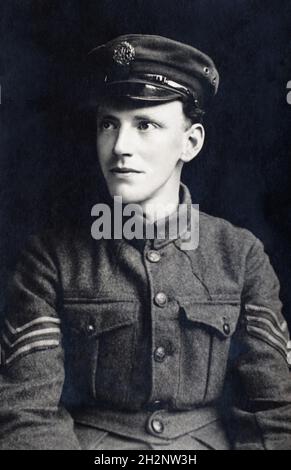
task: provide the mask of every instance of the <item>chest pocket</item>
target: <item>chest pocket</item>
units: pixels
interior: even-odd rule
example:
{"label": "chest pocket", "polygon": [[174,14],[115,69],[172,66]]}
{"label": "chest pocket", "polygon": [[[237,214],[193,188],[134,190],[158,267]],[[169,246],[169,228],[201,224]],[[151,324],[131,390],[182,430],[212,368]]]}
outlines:
{"label": "chest pocket", "polygon": [[135,339],[138,303],[131,301],[88,299],[69,299],[64,302],[63,314],[64,344],[66,366],[65,401],[74,404],[79,404],[88,400],[115,401],[119,403],[126,401],[132,365],[132,359],[135,349]]}
{"label": "chest pocket", "polygon": [[183,382],[184,388],[181,392],[182,399],[192,395],[192,399],[204,402],[207,402],[218,397],[221,392],[223,386],[228,360],[231,339],[236,329],[240,313],[240,302],[229,303],[229,301],[209,302],[186,302],[181,303],[182,311],[180,321],[182,326],[181,331],[181,362],[184,368],[184,377],[188,377]]}

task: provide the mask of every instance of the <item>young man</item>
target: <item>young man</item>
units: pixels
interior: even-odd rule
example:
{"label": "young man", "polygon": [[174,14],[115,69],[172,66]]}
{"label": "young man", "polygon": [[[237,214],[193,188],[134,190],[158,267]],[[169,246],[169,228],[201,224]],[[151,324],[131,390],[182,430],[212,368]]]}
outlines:
{"label": "young man", "polygon": [[[178,205],[191,209],[190,193],[180,182],[182,166],[196,156],[203,146],[204,129],[200,119],[218,89],[218,73],[211,59],[193,47],[158,36],[128,35],[115,39],[90,53],[92,61],[91,76],[99,92],[97,100],[97,150],[100,166],[111,198],[119,196],[124,208],[133,203],[141,209],[143,226],[154,228],[155,237],[98,237],[94,225],[48,233],[31,239],[21,257],[9,288],[2,339],[3,365],[1,382],[0,437],[1,447],[7,449],[219,449],[291,449],[291,384],[288,367],[290,342],[286,322],[282,316],[278,281],[260,242],[247,230],[236,228],[226,221],[200,213],[198,247],[186,243],[193,231],[191,210],[183,218]],[[171,237],[171,229],[178,216],[177,235]],[[95,78],[96,70],[103,78],[102,90]],[[165,220],[164,234],[160,237],[159,220]]]}

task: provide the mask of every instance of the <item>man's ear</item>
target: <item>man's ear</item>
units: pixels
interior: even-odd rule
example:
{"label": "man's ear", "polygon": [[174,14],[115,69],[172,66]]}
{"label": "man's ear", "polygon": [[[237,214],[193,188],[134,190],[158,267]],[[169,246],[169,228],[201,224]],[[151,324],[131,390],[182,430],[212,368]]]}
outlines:
{"label": "man's ear", "polygon": [[204,144],[205,132],[203,125],[199,123],[194,123],[189,129],[185,131],[185,144],[183,152],[181,156],[181,160],[186,163],[190,161],[198,155]]}

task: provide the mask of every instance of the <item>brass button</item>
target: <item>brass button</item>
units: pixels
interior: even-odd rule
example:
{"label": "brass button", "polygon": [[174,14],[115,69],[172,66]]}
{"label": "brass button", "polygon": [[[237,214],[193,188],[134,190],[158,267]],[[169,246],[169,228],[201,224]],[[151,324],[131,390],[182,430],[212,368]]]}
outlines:
{"label": "brass button", "polygon": [[162,421],[158,419],[153,419],[151,422],[151,426],[153,431],[158,434],[161,434],[164,430],[164,425]]}
{"label": "brass button", "polygon": [[161,258],[161,257],[159,252],[154,250],[150,250],[147,254],[147,258],[150,262],[155,263],[159,262]]}
{"label": "brass button", "polygon": [[230,333],[230,325],[228,323],[224,323],[223,328],[224,333],[227,335],[231,334]]}
{"label": "brass button", "polygon": [[156,348],[154,352],[154,359],[158,362],[163,362],[166,356],[166,352],[164,347],[160,346]]}
{"label": "brass button", "polygon": [[167,303],[167,299],[168,301],[166,294],[162,292],[160,292],[155,295],[155,303],[160,307],[164,307]]}

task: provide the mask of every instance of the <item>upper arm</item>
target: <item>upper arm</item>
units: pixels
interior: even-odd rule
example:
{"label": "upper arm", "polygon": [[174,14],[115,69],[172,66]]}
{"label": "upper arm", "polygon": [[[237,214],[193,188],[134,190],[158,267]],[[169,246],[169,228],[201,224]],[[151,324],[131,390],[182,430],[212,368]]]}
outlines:
{"label": "upper arm", "polygon": [[247,255],[245,274],[245,280],[242,298],[242,306],[240,320],[234,339],[233,345],[234,351],[231,372],[231,376],[235,391],[234,396],[234,415],[238,421],[236,429],[236,447],[250,449],[257,445],[267,449],[291,448],[291,379],[289,370],[290,360],[290,340],[287,325],[281,311],[282,306],[279,296],[279,282],[261,243],[257,239]]}
{"label": "upper arm", "polygon": [[2,375],[0,379],[0,447],[4,449],[78,449],[79,444],[73,431],[73,420],[60,403],[64,379],[64,365],[61,338],[60,319],[58,315],[59,279],[57,266],[42,239],[35,236],[27,245],[21,254],[15,270],[9,282],[3,326],[1,334],[2,358]]}
{"label": "upper arm", "polygon": [[44,243],[40,238],[33,237],[22,252],[8,285],[1,339],[2,349],[2,363],[9,368],[23,357],[31,354],[36,351],[57,348],[60,344],[60,320],[57,314],[58,292],[58,275],[57,268]]}

